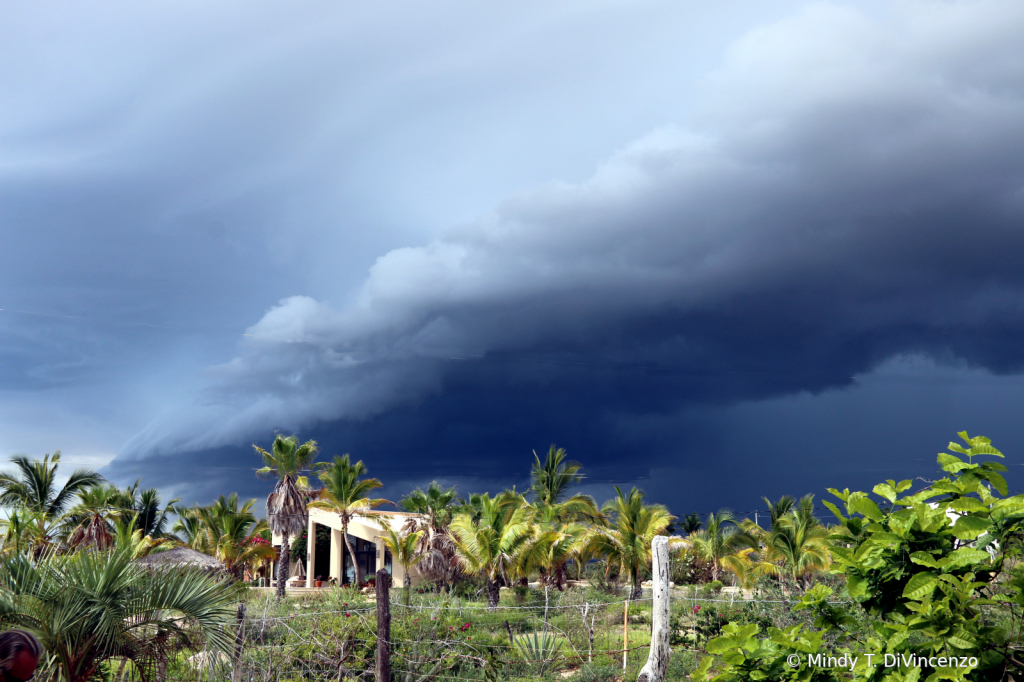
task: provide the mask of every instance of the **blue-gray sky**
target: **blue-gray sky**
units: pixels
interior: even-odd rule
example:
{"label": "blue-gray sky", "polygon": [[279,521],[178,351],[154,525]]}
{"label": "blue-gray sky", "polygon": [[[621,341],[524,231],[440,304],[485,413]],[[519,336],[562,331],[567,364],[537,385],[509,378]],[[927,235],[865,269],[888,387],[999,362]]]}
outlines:
{"label": "blue-gray sky", "polygon": [[60,447],[70,463],[95,465],[119,483],[137,478],[192,502],[230,491],[262,496],[250,443],[268,444],[276,430],[319,440],[326,456],[347,452],[366,461],[392,498],[435,477],[471,490],[523,484],[533,450],[557,443],[586,465],[588,489],[603,499],[613,483],[640,486],[678,513],[758,506],[760,499],[934,473],[934,455],[961,429],[988,435],[1009,454],[1011,485],[1023,486],[1024,261],[1024,6],[1014,2],[631,2],[245,3],[0,3],[0,453],[38,455]]}

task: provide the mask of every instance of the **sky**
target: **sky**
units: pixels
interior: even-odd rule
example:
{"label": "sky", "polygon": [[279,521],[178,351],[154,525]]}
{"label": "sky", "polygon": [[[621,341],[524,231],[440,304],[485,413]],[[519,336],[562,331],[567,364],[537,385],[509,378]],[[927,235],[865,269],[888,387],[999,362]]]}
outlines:
{"label": "sky", "polygon": [[869,487],[885,479],[935,477],[935,455],[961,431],[989,436],[1006,454],[1011,489],[1024,488],[1024,121],[1024,4],[1003,1],[699,3],[650,0],[487,3],[441,0],[431,3],[102,2],[70,7],[50,2],[0,4],[0,456],[63,451],[65,467],[91,466],[121,485],[138,479],[190,504],[231,492],[264,498],[271,484],[257,479],[253,442],[268,448],[276,432],[319,441],[323,460],[348,452],[384,482],[390,500],[434,479],[468,492],[526,485],[533,456],[555,443],[585,465],[584,491],[606,500],[615,486],[637,486],[676,513],[764,509],[762,498]]}

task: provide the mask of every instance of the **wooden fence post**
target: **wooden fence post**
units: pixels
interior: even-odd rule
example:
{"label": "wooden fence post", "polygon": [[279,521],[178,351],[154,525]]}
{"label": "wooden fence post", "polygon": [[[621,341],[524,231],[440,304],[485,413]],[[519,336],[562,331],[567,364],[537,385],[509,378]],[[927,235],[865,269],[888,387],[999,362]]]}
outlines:
{"label": "wooden fence post", "polygon": [[637,678],[638,682],[664,682],[671,653],[670,644],[670,599],[669,580],[670,576],[668,542],[665,536],[654,537],[652,544],[652,586],[653,600],[651,645],[647,662]]}
{"label": "wooden fence post", "polygon": [[627,597],[624,602],[623,629],[622,669],[625,672],[627,668],[628,636],[628,611],[630,600],[630,593],[627,593]]}
{"label": "wooden fence post", "polygon": [[244,632],[244,624],[246,613],[246,608],[244,603],[240,602],[238,606],[237,615],[235,646],[232,676],[232,682],[242,682],[243,672],[243,654]]}
{"label": "wooden fence post", "polygon": [[390,607],[389,594],[390,576],[386,569],[382,568],[376,574],[377,641],[376,658],[376,682],[390,682]]}

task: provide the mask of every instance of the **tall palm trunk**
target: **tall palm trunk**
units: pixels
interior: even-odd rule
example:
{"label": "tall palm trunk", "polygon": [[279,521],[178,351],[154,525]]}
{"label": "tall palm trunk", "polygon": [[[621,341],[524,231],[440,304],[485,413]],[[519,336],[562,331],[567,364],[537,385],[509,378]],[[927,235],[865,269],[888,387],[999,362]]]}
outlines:
{"label": "tall palm trunk", "polygon": [[631,583],[630,600],[638,600],[642,598],[642,589],[639,570],[633,570],[631,577]]}
{"label": "tall palm trunk", "polygon": [[282,541],[279,560],[276,595],[279,600],[283,599],[285,595],[286,582],[289,577],[290,569],[290,538],[288,532],[282,533]]}
{"label": "tall palm trunk", "polygon": [[495,610],[498,605],[500,597],[500,587],[498,581],[494,580],[487,576],[486,583],[488,595],[488,609],[491,611]]}
{"label": "tall palm trunk", "polygon": [[[343,533],[344,541],[352,563],[354,574],[356,588],[362,583],[362,577],[359,564],[358,564],[348,531],[348,520],[343,518]],[[342,568],[342,572],[344,572],[344,568]],[[343,579],[339,582],[343,582]]]}
{"label": "tall palm trunk", "polygon": [[411,584],[411,578],[407,568],[404,576],[403,587],[403,596],[404,604],[407,608],[410,604]]}

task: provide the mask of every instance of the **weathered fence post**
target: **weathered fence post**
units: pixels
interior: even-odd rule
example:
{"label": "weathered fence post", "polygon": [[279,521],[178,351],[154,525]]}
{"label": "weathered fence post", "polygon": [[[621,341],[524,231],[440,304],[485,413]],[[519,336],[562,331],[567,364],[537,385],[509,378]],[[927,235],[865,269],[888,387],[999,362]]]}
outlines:
{"label": "weathered fence post", "polygon": [[627,667],[628,637],[628,611],[630,600],[630,593],[627,593],[627,597],[623,604],[624,604],[623,625],[623,633],[622,666],[623,671],[626,671]]}
{"label": "weathered fence post", "polygon": [[232,682],[242,682],[243,672],[243,654],[244,632],[244,624],[246,613],[246,608],[244,603],[240,602],[238,606],[236,621],[236,631],[235,646],[232,677]]}
{"label": "weathered fence post", "polygon": [[668,540],[665,536],[654,537],[652,544],[652,584],[653,602],[651,643],[647,662],[637,678],[638,682],[664,682],[670,656],[670,599],[669,580],[670,576]]}
{"label": "weathered fence post", "polygon": [[376,682],[390,682],[390,607],[389,594],[390,576],[386,569],[381,568],[376,574],[377,641],[376,658]]}

